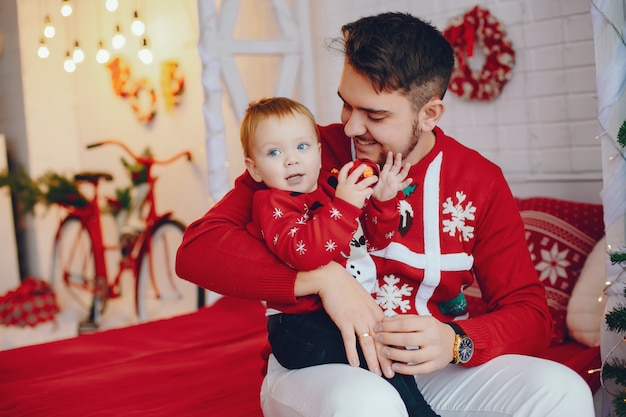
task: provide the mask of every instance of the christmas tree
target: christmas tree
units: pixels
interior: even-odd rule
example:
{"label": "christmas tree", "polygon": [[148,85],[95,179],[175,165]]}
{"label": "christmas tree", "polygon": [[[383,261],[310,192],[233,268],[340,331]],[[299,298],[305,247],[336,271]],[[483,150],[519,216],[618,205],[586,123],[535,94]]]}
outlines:
{"label": "christmas tree", "polygon": [[[606,313],[605,320],[606,324],[609,331],[624,335],[621,340],[609,353],[606,358],[602,368],[602,377],[613,382],[620,388],[619,392],[614,395],[612,402],[616,417],[626,417],[626,359],[615,357],[611,354],[623,343],[626,343],[626,304],[619,303]],[[613,264],[619,264],[622,268],[626,269],[626,251],[610,253],[610,259]],[[626,121],[624,121],[618,133],[617,141],[623,150],[626,146]],[[623,291],[624,300],[626,300],[626,285]]]}

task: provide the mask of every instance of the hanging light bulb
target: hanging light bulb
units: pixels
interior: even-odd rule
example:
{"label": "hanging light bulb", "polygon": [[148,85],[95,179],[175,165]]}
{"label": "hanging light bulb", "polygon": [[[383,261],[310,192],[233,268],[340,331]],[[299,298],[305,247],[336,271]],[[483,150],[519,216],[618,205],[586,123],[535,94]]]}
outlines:
{"label": "hanging light bulb", "polygon": [[70,73],[74,72],[76,68],[76,64],[73,60],[70,54],[69,49],[66,53],[66,58],[63,65],[66,72]]}
{"label": "hanging light bulb", "polygon": [[43,59],[47,58],[49,56],[50,52],[45,42],[45,38],[42,37],[40,40],[40,45],[37,52],[39,57]]}
{"label": "hanging light bulb", "polygon": [[106,0],[105,5],[106,9],[110,12],[112,12],[116,11],[119,5],[118,0]]}
{"label": "hanging light bulb", "polygon": [[43,32],[45,37],[50,39],[54,37],[56,32],[54,26],[53,26],[49,15],[48,14],[45,18],[45,25],[44,30]]}
{"label": "hanging light bulb", "polygon": [[152,63],[153,59],[153,55],[149,47],[149,43],[147,37],[143,37],[142,39],[140,48],[138,52],[138,57],[143,63],[147,65]]}
{"label": "hanging light bulb", "polygon": [[75,40],[73,53],[72,58],[75,63],[79,63],[83,62],[85,57],[84,54],[83,50],[80,48],[79,43],[80,42],[76,41]]}
{"label": "hanging light bulb", "polygon": [[120,26],[116,24],[116,30],[115,34],[112,39],[112,45],[114,49],[120,49],[125,45],[126,39],[122,33],[121,34]]}
{"label": "hanging light bulb", "polygon": [[134,10],[134,17],[131,26],[131,30],[133,34],[139,37],[140,36],[144,34],[145,30],[145,24],[139,19],[138,12]]}
{"label": "hanging light bulb", "polygon": [[62,16],[67,17],[71,15],[73,10],[69,0],[62,0],[61,11]]}
{"label": "hanging light bulb", "polygon": [[99,41],[99,48],[96,55],[96,61],[101,64],[108,62],[110,58],[110,54],[108,50],[104,47],[104,45],[103,41]]}

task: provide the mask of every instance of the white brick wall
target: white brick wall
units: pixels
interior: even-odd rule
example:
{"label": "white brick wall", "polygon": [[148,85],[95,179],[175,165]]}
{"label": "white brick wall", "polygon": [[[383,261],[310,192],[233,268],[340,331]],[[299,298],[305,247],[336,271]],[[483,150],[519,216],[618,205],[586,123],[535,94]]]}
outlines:
{"label": "white brick wall", "polygon": [[[176,186],[176,176],[164,176],[162,185],[168,181],[165,205],[194,197],[194,202],[174,207],[188,222],[201,215],[208,205],[205,184],[204,125],[201,113],[202,99],[196,43],[195,0],[172,2],[165,0],[144,2],[150,9],[153,44],[161,44],[159,59],[178,58],[187,76],[187,87],[183,103],[174,115],[160,109],[159,119],[150,130],[138,125],[128,107],[111,93],[109,72],[90,61],[71,76],[60,70],[58,55],[42,62],[35,55],[44,13],[59,6],[55,0],[1,0],[0,5],[0,26],[5,42],[0,64],[0,132],[5,134],[9,151],[18,162],[27,165],[36,176],[51,167],[60,170],[84,166],[90,169],[109,169],[115,153],[86,154],[81,145],[105,137],[128,139],[134,148],[149,144],[164,155],[183,146],[192,148],[197,157],[193,179],[185,172],[179,176],[198,189],[197,193],[184,192],[184,188]],[[509,178],[517,195],[550,195],[596,201],[601,187],[602,165],[599,141],[593,139],[596,135],[595,60],[588,0],[484,0],[479,2],[503,23],[518,55],[513,77],[497,100],[488,103],[466,102],[450,93],[445,98],[448,109],[441,122],[442,128],[463,143],[478,150],[501,166]],[[321,123],[338,122],[341,105],[336,93],[342,62],[341,55],[324,48],[327,38],[339,36],[340,25],[366,15],[387,11],[406,11],[424,17],[443,30],[450,18],[477,4],[475,0],[310,0],[312,36],[315,57],[316,115]],[[89,7],[81,11],[90,17],[77,20],[72,28],[81,34],[84,48],[93,54],[98,34]],[[36,224],[42,236],[37,246],[29,251],[29,256],[43,258],[47,256],[52,217],[48,216],[49,225]],[[145,68],[133,62],[134,71],[158,80],[158,67]],[[103,13],[102,32],[111,32],[111,16]],[[239,142],[236,126],[227,129],[229,141]],[[40,268],[30,261],[35,273],[45,273],[45,260]],[[242,7],[258,6],[257,0],[241,2]],[[61,34],[50,46],[69,39]],[[233,168],[231,180],[242,170]],[[562,180],[577,186],[564,188]],[[183,44],[170,45],[169,40],[179,42]]]}

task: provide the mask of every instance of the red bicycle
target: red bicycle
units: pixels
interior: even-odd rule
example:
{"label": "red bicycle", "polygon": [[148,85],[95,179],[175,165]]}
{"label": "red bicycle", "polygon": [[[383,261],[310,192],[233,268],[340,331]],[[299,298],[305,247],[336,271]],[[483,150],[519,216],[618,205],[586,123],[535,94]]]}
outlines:
{"label": "red bicycle", "polygon": [[[82,198],[57,203],[66,209],[67,213],[61,220],[54,239],[51,281],[57,292],[63,288],[76,302],[89,310],[89,317],[82,325],[82,330],[98,327],[108,300],[119,297],[121,293],[121,278],[125,271],[131,271],[135,282],[135,306],[139,321],[145,321],[159,316],[160,304],[169,300],[179,300],[182,296],[179,286],[185,283],[175,275],[175,255],[185,228],[184,223],[172,217],[172,212],[158,213],[155,204],[155,178],[152,173],[152,166],[169,164],[182,157],[191,161],[191,152],[183,151],[167,159],[157,160],[148,152],[143,155],[137,155],[120,140],[110,139],[88,145],[88,149],[109,145],[120,146],[133,160],[133,164],[125,164],[133,177],[134,188],[142,188],[141,194],[133,207],[137,216],[130,230],[122,228],[116,243],[111,245],[105,245],[103,221],[104,205],[100,203],[99,185],[102,180],[111,181],[112,175],[100,172],[83,172],[74,176],[77,185],[87,185],[92,188],[91,198]],[[114,275],[109,273],[110,255],[118,257],[117,270]]]}

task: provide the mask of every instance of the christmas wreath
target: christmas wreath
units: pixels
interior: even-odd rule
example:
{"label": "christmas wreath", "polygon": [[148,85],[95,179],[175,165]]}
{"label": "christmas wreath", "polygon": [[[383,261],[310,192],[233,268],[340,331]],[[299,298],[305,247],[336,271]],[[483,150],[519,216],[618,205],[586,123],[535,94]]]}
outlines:
{"label": "christmas wreath", "polygon": [[[500,23],[488,10],[476,6],[462,16],[455,17],[443,34],[454,49],[455,63],[448,89],[464,99],[472,100],[489,101],[499,96],[505,84],[510,80],[515,61],[515,52]],[[485,62],[481,70],[475,70],[469,67],[468,58],[473,56],[475,44],[481,47],[485,55]]]}

